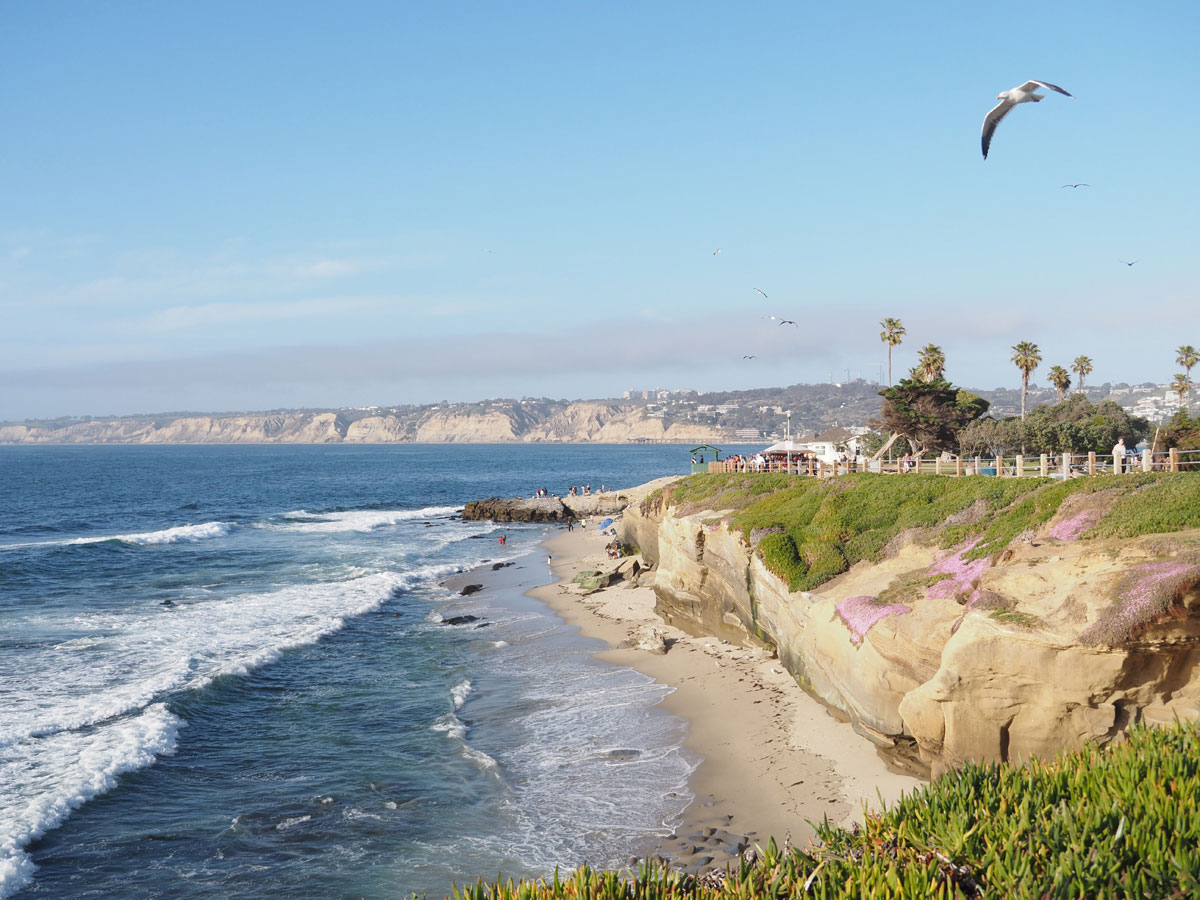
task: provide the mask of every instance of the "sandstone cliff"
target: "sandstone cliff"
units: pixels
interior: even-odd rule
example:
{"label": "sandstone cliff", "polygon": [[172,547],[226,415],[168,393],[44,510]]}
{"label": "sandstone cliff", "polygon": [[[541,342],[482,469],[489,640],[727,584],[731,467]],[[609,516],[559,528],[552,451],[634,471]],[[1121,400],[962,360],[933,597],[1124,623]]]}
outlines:
{"label": "sandstone cliff", "polygon": [[[935,773],[969,760],[1019,760],[1118,737],[1135,721],[1161,722],[1200,717],[1200,529],[1119,539],[1079,541],[1080,521],[1095,522],[1103,495],[1064,508],[1035,532],[1024,536],[996,560],[967,560],[964,546],[946,550],[929,543],[901,542],[880,562],[862,562],[813,592],[793,591],[765,566],[742,532],[729,528],[729,511],[708,509],[681,514],[667,492],[625,513],[621,535],[659,565],[654,581],[660,614],[671,624],[733,640],[775,647],[783,663],[809,691],[850,717],[858,731],[880,746],[911,755]],[[1164,612],[1151,612],[1146,599],[1157,589],[1171,592]]]}
{"label": "sandstone cliff", "polygon": [[421,442],[427,443],[582,442],[621,443],[642,442],[725,443],[731,435],[718,428],[678,422],[665,427],[662,419],[647,416],[644,407],[631,404],[578,402],[566,405],[557,402],[549,409],[528,410],[520,406],[425,408],[402,413],[362,415],[333,412],[289,412],[236,415],[161,417],[136,417],[78,422],[58,425],[0,424],[0,444],[133,443],[370,443]]}

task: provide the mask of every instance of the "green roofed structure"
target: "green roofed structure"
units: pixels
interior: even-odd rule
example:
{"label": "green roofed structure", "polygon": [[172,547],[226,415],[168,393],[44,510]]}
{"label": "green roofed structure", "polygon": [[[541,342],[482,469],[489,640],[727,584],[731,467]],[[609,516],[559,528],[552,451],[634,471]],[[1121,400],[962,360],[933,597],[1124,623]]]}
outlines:
{"label": "green roofed structure", "polygon": [[692,460],[690,474],[703,474],[708,472],[708,462],[705,458],[705,453],[712,453],[712,460],[719,461],[721,452],[719,448],[709,445],[702,445],[691,449]]}

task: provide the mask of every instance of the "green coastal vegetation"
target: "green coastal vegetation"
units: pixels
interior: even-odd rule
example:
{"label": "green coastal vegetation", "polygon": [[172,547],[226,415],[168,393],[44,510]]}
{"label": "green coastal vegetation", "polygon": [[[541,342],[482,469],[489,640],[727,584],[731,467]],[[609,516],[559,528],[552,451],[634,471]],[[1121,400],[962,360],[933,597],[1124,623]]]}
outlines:
{"label": "green coastal vegetation", "polygon": [[[1106,493],[1103,513],[1078,538],[1133,537],[1200,527],[1200,479],[1189,473],[1144,473],[1061,480],[1046,478],[959,478],[912,474],[902,476],[861,473],[827,480],[762,474],[695,475],[666,488],[682,515],[707,510],[718,511],[730,528],[741,532],[773,573],[785,580],[791,590],[813,590],[861,561],[880,561],[898,535],[948,548],[975,541],[963,555],[965,560],[999,556],[1018,536],[1030,534],[1051,519],[1069,496]],[[662,502],[653,494],[646,503]]]}
{"label": "green coastal vegetation", "polygon": [[823,822],[816,826],[818,844],[804,849],[783,849],[771,841],[754,864],[744,860],[716,877],[696,877],[649,861],[635,872],[602,872],[583,867],[567,877],[533,882],[480,882],[452,892],[455,900],[748,900],[794,897],[898,899],[905,898],[1038,897],[1071,898],[1179,898],[1200,895],[1200,728],[1193,722],[1158,728],[1134,727],[1124,741],[1021,764],[969,764],[908,795],[882,813],[865,813],[863,825],[847,830]]}

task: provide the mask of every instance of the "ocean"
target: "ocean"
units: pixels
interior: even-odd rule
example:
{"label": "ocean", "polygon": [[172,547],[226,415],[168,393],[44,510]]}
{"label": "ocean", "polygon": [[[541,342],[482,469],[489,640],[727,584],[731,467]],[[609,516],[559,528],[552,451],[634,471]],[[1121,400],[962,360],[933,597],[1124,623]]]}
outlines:
{"label": "ocean", "polygon": [[[675,446],[444,445],[0,447],[0,898],[399,898],[415,892],[439,896],[478,878],[544,876],[580,865],[621,866],[663,837],[691,799],[686,782],[696,763],[682,747],[687,725],[657,706],[668,689],[636,672],[593,659],[600,643],[583,638],[523,591],[550,579],[536,545],[554,526],[464,522],[455,515],[469,499],[564,491],[572,483],[621,488],[688,470],[689,450]],[[508,587],[465,596],[441,584],[449,575],[499,561]],[[468,614],[477,620],[454,626],[445,620]]]}

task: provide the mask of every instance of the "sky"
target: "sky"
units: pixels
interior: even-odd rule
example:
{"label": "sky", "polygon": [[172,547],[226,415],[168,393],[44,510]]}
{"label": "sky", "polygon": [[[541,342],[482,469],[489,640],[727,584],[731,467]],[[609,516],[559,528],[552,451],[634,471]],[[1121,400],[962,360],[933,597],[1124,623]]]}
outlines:
{"label": "sky", "polygon": [[[388,405],[508,397],[614,397],[631,388],[726,390],[888,376],[879,320],[899,317],[907,332],[892,361],[897,379],[929,342],[943,348],[951,381],[980,388],[1020,385],[1011,345],[1032,340],[1044,358],[1032,381],[1084,354],[1095,366],[1088,383],[1170,381],[1179,344],[1199,345],[1200,147],[1200,5],[1193,2],[998,4],[862,2],[315,2],[0,2],[0,420],[167,412]],[[998,128],[987,161],[980,154],[980,126],[998,93],[1033,78],[1071,91],[1016,108]]]}

